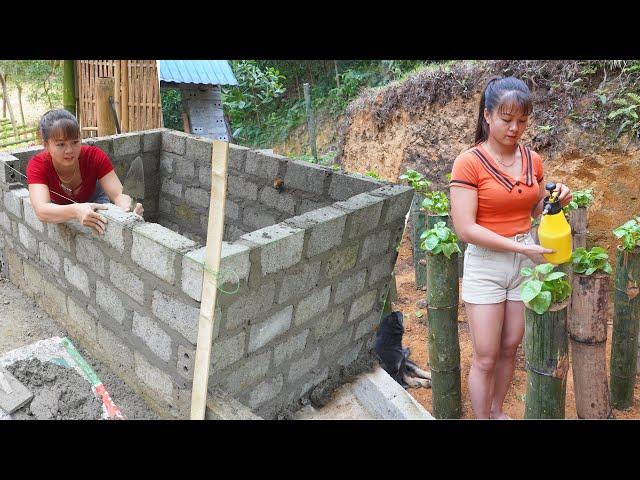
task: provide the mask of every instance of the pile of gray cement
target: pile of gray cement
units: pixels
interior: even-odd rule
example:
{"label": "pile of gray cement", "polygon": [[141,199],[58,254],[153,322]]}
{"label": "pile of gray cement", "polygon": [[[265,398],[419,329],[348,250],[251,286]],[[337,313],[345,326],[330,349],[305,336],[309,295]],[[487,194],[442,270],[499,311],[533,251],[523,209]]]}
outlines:
{"label": "pile of gray cement", "polygon": [[65,420],[93,420],[100,419],[102,414],[102,403],[91,389],[90,383],[74,370],[60,366],[51,362],[43,362],[34,358],[18,361],[5,368],[34,394],[33,400],[27,405],[13,413],[12,417],[17,420],[48,420],[52,419]]}

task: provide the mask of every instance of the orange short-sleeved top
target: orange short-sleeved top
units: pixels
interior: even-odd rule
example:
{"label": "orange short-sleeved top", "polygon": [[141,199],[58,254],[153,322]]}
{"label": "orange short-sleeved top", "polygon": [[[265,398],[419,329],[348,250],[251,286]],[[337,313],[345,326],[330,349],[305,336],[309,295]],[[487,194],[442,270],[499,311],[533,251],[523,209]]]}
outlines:
{"label": "orange short-sleeved top", "polygon": [[480,144],[459,155],[454,162],[451,176],[450,187],[461,187],[478,191],[478,204],[476,218],[476,223],[503,236],[512,236],[530,231],[531,225],[531,211],[538,200],[540,191],[539,184],[543,179],[542,161],[539,155],[527,147],[519,145],[522,161],[522,168],[520,176],[516,178],[506,173],[484,148]]}

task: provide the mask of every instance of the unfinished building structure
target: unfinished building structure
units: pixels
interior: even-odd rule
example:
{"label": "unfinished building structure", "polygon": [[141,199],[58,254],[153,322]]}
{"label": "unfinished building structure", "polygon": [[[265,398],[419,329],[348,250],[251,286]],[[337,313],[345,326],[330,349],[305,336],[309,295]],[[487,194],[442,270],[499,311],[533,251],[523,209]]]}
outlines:
{"label": "unfinished building structure", "polygon": [[[215,392],[225,392],[260,416],[274,419],[280,411],[293,407],[317,388],[340,383],[342,370],[369,357],[413,193],[413,189],[233,145],[229,152],[225,223],[210,372],[210,418],[215,418]],[[41,149],[24,149],[0,156],[0,257],[3,273],[63,326],[77,342],[105,363],[165,417],[188,418],[201,294],[211,180],[212,141],[173,130],[161,129],[84,140],[108,153],[120,178],[134,159],[142,156],[145,173],[145,221],[112,205],[105,213],[109,220],[105,235],[100,237],[73,220],[59,225],[39,222],[30,203],[24,179],[8,166],[24,173],[28,160]],[[273,188],[275,178],[284,180],[283,192]]]}

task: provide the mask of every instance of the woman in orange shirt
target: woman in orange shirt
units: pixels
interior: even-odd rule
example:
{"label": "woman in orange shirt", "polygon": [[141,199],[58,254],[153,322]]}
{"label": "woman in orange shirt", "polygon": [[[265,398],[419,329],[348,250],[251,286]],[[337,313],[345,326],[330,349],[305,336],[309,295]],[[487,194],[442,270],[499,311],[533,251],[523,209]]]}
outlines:
{"label": "woman in orange shirt", "polygon": [[[530,234],[531,218],[542,214],[542,201],[545,196],[542,162],[538,154],[519,143],[532,110],[531,94],[525,83],[513,77],[494,77],[487,83],[481,98],[474,147],[460,154],[454,162],[450,184],[451,212],[456,232],[460,239],[469,244],[465,254],[461,297],[464,302],[472,339],[474,353],[468,381],[472,407],[476,418],[509,419],[502,409],[504,400],[514,374],[516,353],[524,333],[524,305],[520,296],[520,285],[523,280],[519,272],[522,267],[546,262],[543,254],[553,252],[535,244]],[[571,202],[571,192],[565,184],[557,183],[558,198],[563,206]]]}

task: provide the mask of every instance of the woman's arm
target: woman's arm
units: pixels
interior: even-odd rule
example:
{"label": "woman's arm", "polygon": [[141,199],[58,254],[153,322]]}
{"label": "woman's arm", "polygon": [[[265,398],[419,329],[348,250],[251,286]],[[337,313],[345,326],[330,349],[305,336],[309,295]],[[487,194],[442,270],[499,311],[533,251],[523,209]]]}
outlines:
{"label": "woman's arm", "polygon": [[[103,189],[111,201],[126,212],[130,211],[131,199],[129,195],[123,193],[123,186],[114,170],[111,170],[109,173],[102,177],[99,181]],[[144,210],[141,203],[137,203],[134,210],[135,213],[141,216],[143,215]]]}
{"label": "woman's arm", "polygon": [[93,203],[78,203],[66,205],[58,205],[50,201],[50,192],[48,186],[43,184],[29,184],[29,193],[31,204],[38,219],[43,222],[52,223],[62,223],[66,221],[75,219],[79,221],[82,225],[90,227],[100,234],[104,233],[105,226],[107,219],[95,211],[97,209],[106,209],[107,206]]}

